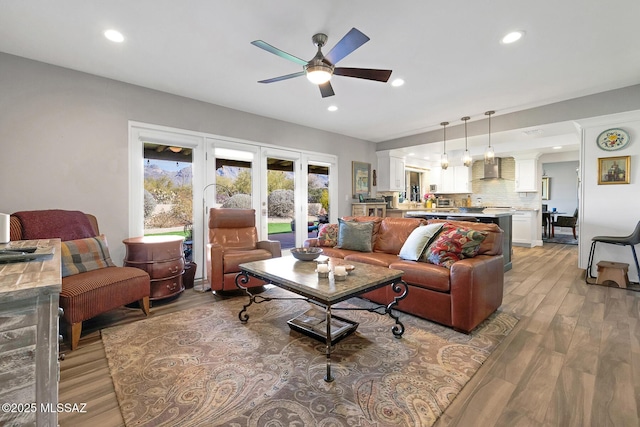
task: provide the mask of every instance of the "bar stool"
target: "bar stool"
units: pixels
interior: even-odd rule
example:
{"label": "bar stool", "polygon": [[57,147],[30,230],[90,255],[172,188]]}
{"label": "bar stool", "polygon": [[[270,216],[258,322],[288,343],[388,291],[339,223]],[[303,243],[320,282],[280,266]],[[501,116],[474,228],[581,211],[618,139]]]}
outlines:
{"label": "bar stool", "polygon": [[591,272],[596,245],[598,242],[623,246],[630,246],[635,263],[638,275],[640,276],[640,269],[634,245],[639,244],[640,242],[640,221],[639,221],[634,231],[630,235],[621,237],[613,236],[599,236],[593,237],[588,260],[587,273],[584,280],[588,283],[588,278],[595,278],[591,274]]}

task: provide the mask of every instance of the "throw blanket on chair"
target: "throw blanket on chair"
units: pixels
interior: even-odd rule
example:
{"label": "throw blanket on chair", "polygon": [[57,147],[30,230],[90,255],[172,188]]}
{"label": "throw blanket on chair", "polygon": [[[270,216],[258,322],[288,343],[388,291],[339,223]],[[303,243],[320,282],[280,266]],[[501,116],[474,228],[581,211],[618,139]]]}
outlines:
{"label": "throw blanket on chair", "polygon": [[24,240],[55,238],[59,238],[63,241],[74,240],[95,236],[94,230],[85,214],[80,211],[54,210],[36,210],[32,211],[22,211],[12,214],[20,220],[23,230],[23,236]]}

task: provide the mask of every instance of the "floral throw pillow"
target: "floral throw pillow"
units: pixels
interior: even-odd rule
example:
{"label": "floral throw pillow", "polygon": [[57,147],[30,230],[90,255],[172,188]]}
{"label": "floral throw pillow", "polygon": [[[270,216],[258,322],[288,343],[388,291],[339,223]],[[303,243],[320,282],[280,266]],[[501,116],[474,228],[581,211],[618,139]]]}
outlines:
{"label": "floral throw pillow", "polygon": [[455,262],[465,258],[472,258],[476,256],[479,250],[481,244],[487,236],[487,232],[478,231],[465,227],[459,227],[449,223],[445,223],[438,237],[425,251],[426,262],[445,267],[450,268]]}
{"label": "floral throw pillow", "polygon": [[319,229],[318,236],[318,245],[325,247],[333,247],[337,245],[338,241],[338,234],[339,228],[338,224],[322,224]]}

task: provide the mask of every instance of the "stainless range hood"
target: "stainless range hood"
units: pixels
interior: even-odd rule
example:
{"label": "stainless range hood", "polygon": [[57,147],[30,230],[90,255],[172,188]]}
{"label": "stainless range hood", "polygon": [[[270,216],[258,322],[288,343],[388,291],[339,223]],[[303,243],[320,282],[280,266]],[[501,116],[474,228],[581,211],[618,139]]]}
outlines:
{"label": "stainless range hood", "polygon": [[491,179],[502,179],[501,170],[501,158],[496,158],[493,164],[488,163],[484,163],[484,175],[482,179],[488,180]]}

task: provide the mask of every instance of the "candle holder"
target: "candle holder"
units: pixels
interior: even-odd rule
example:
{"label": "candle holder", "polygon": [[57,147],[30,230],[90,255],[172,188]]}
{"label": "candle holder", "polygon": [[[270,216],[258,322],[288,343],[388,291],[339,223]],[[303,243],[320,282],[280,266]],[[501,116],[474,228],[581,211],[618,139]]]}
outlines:
{"label": "candle holder", "polygon": [[322,272],[318,271],[317,274],[318,274],[318,278],[324,279],[329,277],[329,272]]}
{"label": "candle holder", "polygon": [[334,273],[334,280],[337,281],[345,281],[348,275],[348,274],[339,275]]}

